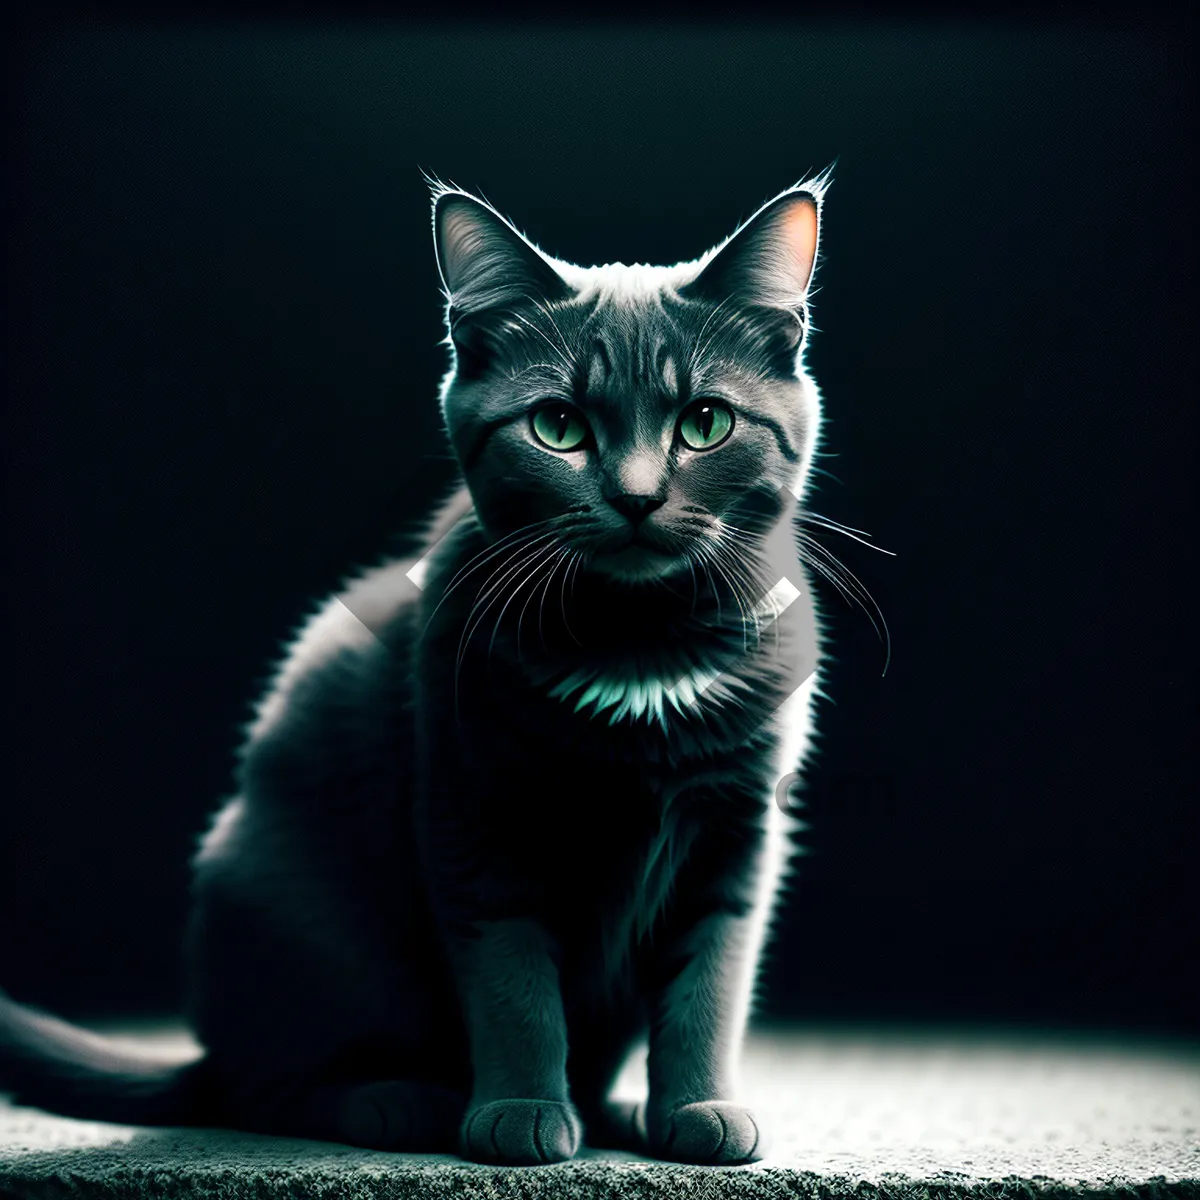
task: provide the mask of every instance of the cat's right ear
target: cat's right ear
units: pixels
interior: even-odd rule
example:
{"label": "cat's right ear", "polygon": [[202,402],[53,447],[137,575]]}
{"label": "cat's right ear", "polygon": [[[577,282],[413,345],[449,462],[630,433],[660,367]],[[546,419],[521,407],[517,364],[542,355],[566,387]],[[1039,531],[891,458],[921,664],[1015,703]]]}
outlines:
{"label": "cat's right ear", "polygon": [[463,192],[446,191],[435,197],[433,219],[437,262],[448,301],[449,332],[458,356],[460,373],[481,370],[502,318],[519,305],[565,299],[571,290],[545,257],[490,207]]}
{"label": "cat's right ear", "polygon": [[700,274],[681,290],[719,302],[733,295],[752,304],[795,310],[803,306],[809,289],[818,251],[821,199],[827,181],[821,176],[816,181],[789,189],[765,205],[714,251]]}

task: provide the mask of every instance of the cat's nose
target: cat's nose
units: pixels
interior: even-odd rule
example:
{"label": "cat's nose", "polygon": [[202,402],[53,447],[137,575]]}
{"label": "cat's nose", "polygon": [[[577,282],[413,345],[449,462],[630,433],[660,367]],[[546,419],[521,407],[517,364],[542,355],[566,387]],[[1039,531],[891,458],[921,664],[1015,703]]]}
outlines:
{"label": "cat's nose", "polygon": [[609,498],[609,503],[619,512],[635,524],[663,505],[665,499],[650,495],[626,494],[619,494]]}

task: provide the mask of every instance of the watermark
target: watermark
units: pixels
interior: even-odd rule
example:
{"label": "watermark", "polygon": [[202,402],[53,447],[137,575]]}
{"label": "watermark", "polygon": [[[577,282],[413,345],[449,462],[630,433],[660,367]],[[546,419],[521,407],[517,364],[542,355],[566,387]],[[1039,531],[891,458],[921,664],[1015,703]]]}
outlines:
{"label": "watermark", "polygon": [[804,785],[804,775],[798,771],[793,771],[781,777],[774,788],[774,800],[778,809],[788,815],[794,815],[805,806],[805,800],[793,794],[792,788]]}
{"label": "watermark", "polygon": [[835,773],[827,776],[817,772],[793,771],[781,777],[774,788],[774,800],[778,808],[789,815],[795,815],[808,806],[804,793],[810,789],[818,790],[822,804],[853,820],[875,822],[891,820],[899,814],[901,809],[898,783],[894,773],[856,771]]}

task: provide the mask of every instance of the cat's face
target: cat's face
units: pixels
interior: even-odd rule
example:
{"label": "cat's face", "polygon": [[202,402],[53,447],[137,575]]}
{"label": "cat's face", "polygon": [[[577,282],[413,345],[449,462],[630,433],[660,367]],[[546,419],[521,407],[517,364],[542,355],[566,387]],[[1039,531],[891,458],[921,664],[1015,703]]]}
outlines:
{"label": "cat's face", "polygon": [[442,192],[435,204],[436,247],[449,298],[448,321],[456,364],[443,385],[443,407],[449,432],[481,520],[490,534],[527,550],[531,570],[550,554],[578,554],[581,566],[630,583],[665,578],[759,538],[779,517],[781,489],[798,490],[810,459],[818,419],[816,391],[799,366],[807,316],[805,299],[817,248],[819,190],[796,189],[768,204],[722,248],[700,261],[671,268],[609,266],[585,270],[546,258],[484,204],[459,192]]}

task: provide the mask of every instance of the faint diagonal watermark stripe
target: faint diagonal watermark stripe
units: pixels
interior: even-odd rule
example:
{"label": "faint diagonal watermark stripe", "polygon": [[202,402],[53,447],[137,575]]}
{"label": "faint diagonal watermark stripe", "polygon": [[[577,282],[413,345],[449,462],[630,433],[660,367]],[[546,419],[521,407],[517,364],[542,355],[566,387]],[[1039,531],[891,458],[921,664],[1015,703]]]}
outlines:
{"label": "faint diagonal watermark stripe", "polygon": [[[817,665],[815,655],[800,654],[795,649],[815,644],[812,607],[795,603],[806,591],[809,583],[802,572],[791,522],[784,520],[783,540],[776,539],[776,554],[766,556],[770,562],[781,557],[785,561],[774,583],[767,587],[754,579],[758,594],[749,591],[752,577],[744,578],[739,611],[748,640],[747,647],[761,647],[768,640],[793,649],[774,660],[784,668],[784,677],[772,685],[779,697],[773,705],[756,709],[758,719],[745,730],[747,739],[774,717],[814,675]],[[427,589],[430,566],[443,538],[428,549],[407,571],[391,580],[390,604],[371,603],[371,593],[351,587],[337,597],[345,608],[385,647],[387,627],[396,602],[395,587],[411,588],[411,593],[398,599],[414,599]],[[710,674],[695,671],[683,674],[664,690],[677,711],[698,710],[701,696],[716,706],[735,700],[739,693],[745,694],[751,685],[737,676],[737,661],[729,667]],[[782,777],[775,791],[776,803],[786,812],[791,811],[787,788],[800,777],[794,774]],[[703,622],[711,628],[728,621],[728,608],[707,615]],[[779,494],[786,512],[795,493],[781,488]]]}

